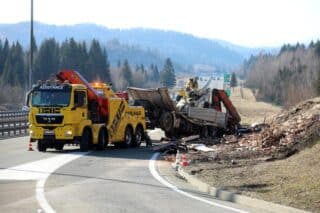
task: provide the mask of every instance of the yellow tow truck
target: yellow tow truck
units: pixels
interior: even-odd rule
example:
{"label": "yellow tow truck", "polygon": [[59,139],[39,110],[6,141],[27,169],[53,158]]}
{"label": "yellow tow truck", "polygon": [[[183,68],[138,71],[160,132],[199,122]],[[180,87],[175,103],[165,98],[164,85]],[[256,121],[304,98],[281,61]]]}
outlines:
{"label": "yellow tow truck", "polygon": [[140,146],[141,142],[146,138],[146,132],[145,112],[143,107],[139,106],[128,106],[128,93],[115,93],[108,84],[100,83],[94,83],[90,84],[77,72],[73,70],[63,70],[56,75],[57,79],[44,82],[40,82],[34,86],[29,95],[28,102],[30,108],[29,115],[30,142],[37,142],[38,151],[45,152],[47,148],[54,148],[57,150],[62,150],[65,144],[80,144],[80,151],[86,151],[95,148],[102,151],[110,143],[124,147]]}

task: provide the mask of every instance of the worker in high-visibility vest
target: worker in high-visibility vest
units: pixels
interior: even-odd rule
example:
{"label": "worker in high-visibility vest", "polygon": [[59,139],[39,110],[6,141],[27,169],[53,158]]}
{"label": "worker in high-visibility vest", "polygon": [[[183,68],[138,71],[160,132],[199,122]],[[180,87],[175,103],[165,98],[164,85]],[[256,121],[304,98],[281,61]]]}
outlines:
{"label": "worker in high-visibility vest", "polygon": [[197,90],[198,88],[198,83],[196,78],[190,78],[186,85],[186,91]]}

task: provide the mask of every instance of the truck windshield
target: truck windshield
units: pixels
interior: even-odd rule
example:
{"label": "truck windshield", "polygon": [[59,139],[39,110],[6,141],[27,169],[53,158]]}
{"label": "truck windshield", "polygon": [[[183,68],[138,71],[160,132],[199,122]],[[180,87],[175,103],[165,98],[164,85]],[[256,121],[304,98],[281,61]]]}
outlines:
{"label": "truck windshield", "polygon": [[71,92],[70,91],[48,90],[39,90],[37,91],[33,91],[32,94],[32,100],[31,102],[32,106],[56,106],[65,107],[69,105],[70,103]]}

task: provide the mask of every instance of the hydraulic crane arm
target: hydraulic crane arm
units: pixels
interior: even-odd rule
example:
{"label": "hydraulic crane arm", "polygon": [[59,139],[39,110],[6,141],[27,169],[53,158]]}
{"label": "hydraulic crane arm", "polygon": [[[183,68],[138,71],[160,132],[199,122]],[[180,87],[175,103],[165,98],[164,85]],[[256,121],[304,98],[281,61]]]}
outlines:
{"label": "hydraulic crane arm", "polygon": [[82,84],[86,86],[87,87],[88,101],[89,104],[96,103],[99,117],[98,121],[99,120],[105,119],[108,115],[108,100],[104,97],[99,95],[96,91],[85,79],[81,74],[74,70],[64,70],[59,72],[56,76],[61,82],[68,81],[73,84]]}
{"label": "hydraulic crane arm", "polygon": [[212,100],[213,106],[216,110],[221,111],[221,107],[220,102],[222,102],[224,106],[230,115],[231,115],[233,123],[237,124],[240,123],[241,119],[241,118],[236,109],[226,94],[224,90],[213,89],[212,92]]}

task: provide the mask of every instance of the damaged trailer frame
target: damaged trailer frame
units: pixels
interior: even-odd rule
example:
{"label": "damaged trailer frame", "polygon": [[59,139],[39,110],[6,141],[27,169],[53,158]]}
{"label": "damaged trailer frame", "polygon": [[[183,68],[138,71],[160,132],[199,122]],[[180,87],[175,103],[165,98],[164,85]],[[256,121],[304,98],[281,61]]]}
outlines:
{"label": "damaged trailer frame", "polygon": [[[167,137],[174,137],[189,136],[193,134],[199,134],[200,132],[201,137],[209,137],[207,136],[215,137],[223,132],[234,131],[239,125],[240,117],[233,105],[226,95],[223,90],[212,89],[211,100],[207,100],[208,104],[206,108],[202,108],[189,106],[184,110],[179,110],[174,102],[170,97],[167,87],[146,89],[130,87],[128,89],[129,96],[134,100],[134,105],[141,106],[145,108],[147,126],[149,129],[160,128],[164,131]],[[218,105],[218,109],[221,109],[221,101],[226,108],[226,112],[222,112],[215,109]]]}

